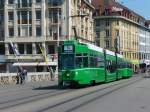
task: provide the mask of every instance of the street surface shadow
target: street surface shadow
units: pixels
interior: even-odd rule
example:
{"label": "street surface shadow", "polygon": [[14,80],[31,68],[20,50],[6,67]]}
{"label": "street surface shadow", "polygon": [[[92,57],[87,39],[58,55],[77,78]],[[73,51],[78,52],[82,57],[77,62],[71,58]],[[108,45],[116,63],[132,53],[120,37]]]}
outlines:
{"label": "street surface shadow", "polygon": [[71,89],[68,87],[61,87],[57,85],[52,85],[50,86],[44,86],[31,89],[34,90],[58,90]]}

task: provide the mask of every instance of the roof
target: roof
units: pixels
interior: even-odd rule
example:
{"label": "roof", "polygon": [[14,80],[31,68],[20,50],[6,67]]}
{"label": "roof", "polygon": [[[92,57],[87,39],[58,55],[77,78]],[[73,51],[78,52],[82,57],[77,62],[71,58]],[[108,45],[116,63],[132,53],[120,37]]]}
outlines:
{"label": "roof", "polygon": [[101,48],[95,45],[87,43],[85,43],[88,47],[89,49],[100,52],[103,52],[103,48]]}
{"label": "roof", "polygon": [[109,51],[111,50],[106,50],[106,54],[110,55],[115,56],[115,52]]}
{"label": "roof", "polygon": [[117,54],[117,57],[122,58],[123,58],[123,55],[119,54]]}
{"label": "roof", "polygon": [[124,9],[124,10],[129,12],[134,15],[137,16],[142,19],[144,20],[146,19],[132,10],[121,4],[120,3],[113,0],[92,0],[92,4],[95,8],[96,9],[100,9],[100,6],[102,8],[103,6],[103,12],[105,8],[112,6],[116,6],[116,7]]}
{"label": "roof", "polygon": [[135,12],[127,7],[123,5],[118,2],[116,2],[112,0],[113,4],[114,5],[124,9],[125,10],[126,10],[141,18],[144,19],[145,19],[145,18]]}

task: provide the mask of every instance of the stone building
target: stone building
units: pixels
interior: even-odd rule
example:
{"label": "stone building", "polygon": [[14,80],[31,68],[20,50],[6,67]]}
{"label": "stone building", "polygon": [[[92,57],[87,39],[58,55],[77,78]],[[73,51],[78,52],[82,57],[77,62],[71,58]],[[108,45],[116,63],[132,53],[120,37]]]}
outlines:
{"label": "stone building", "polygon": [[[22,66],[26,68],[30,72],[40,72],[47,71],[47,66],[57,67],[57,48],[59,44],[66,39],[71,39],[74,34],[72,28],[72,27],[76,27],[80,40],[83,41],[94,42],[93,33],[93,25],[92,12],[94,8],[91,4],[91,0],[0,0],[0,62],[0,72],[16,72],[16,66]],[[43,55],[41,55],[41,49],[43,49],[44,54],[46,54],[48,58],[48,63],[45,62]],[[11,41],[13,44],[15,49],[17,49],[19,55],[15,55],[11,45]]]}
{"label": "stone building", "polygon": [[94,17],[95,23],[96,41],[97,45],[113,51],[116,51],[115,46],[118,50],[117,52],[121,53],[124,57],[132,62],[134,66],[138,66],[142,59],[143,60],[150,60],[150,34],[150,30],[146,24],[146,22],[145,18],[136,13],[130,9],[117,2],[114,0],[93,0],[92,3],[93,4],[95,8]]}

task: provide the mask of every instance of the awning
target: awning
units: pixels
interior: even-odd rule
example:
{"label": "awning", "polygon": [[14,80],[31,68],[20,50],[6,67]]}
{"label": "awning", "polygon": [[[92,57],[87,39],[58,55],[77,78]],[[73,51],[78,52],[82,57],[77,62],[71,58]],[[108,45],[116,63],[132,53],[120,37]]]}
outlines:
{"label": "awning", "polygon": [[43,62],[16,62],[18,63],[13,63],[13,66],[57,66],[57,62],[47,62],[49,63]]}

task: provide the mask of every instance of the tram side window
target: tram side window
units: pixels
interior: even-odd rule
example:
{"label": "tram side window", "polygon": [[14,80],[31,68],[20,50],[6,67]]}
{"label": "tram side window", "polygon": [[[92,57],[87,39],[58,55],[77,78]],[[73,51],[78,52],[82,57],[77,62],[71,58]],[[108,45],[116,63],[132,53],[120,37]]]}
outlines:
{"label": "tram side window", "polygon": [[117,68],[122,68],[121,63],[122,62],[118,62],[117,64]]}
{"label": "tram side window", "polygon": [[95,57],[90,57],[90,67],[97,67],[97,62]]}
{"label": "tram side window", "polygon": [[76,67],[78,68],[82,68],[83,66],[83,64],[82,57],[76,57]]}
{"label": "tram side window", "polygon": [[83,57],[83,65],[84,67],[88,67],[88,57]]}
{"label": "tram side window", "polygon": [[102,68],[102,67],[106,66],[104,64],[104,61],[102,60],[100,61],[98,61],[97,66]]}
{"label": "tram side window", "polygon": [[118,62],[118,68],[124,68],[124,64],[121,60],[121,62]]}
{"label": "tram side window", "polygon": [[112,63],[112,72],[115,72],[116,70],[116,62],[114,60]]}
{"label": "tram side window", "polygon": [[116,71],[116,65],[114,61],[107,60],[106,65],[106,69],[110,72],[112,73]]}

